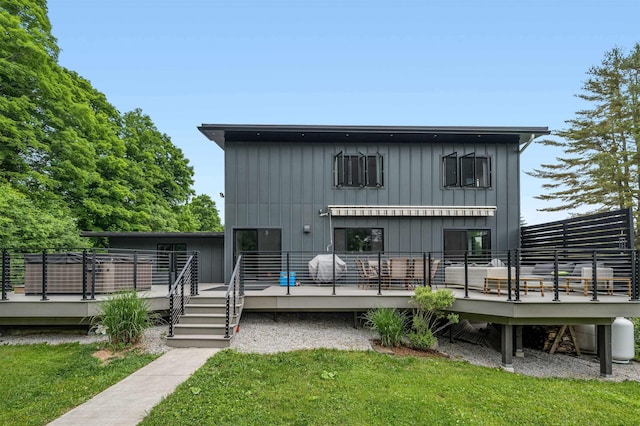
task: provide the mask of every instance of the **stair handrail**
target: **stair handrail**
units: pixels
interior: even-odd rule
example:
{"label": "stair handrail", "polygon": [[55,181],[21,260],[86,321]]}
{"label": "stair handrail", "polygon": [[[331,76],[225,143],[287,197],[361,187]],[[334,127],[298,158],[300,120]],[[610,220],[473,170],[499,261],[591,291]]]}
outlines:
{"label": "stair handrail", "polygon": [[225,338],[230,338],[231,307],[231,298],[233,298],[233,316],[236,316],[237,304],[237,298],[240,292],[240,267],[242,260],[242,254],[240,254],[237,260],[232,273],[225,297],[225,308],[226,312],[225,319]]}
{"label": "stair handrail", "polygon": [[181,281],[185,281],[183,279],[186,274],[190,269],[191,263],[194,256],[195,255],[190,255],[187,260],[183,268],[178,276],[170,287],[169,292],[167,297],[169,297],[173,295]]}
{"label": "stair handrail", "polygon": [[[191,284],[192,263],[194,256],[193,254],[188,257],[183,268],[178,276],[171,285],[167,296],[169,299],[169,330],[168,337],[173,337],[174,326],[177,322],[182,314],[184,314],[184,306],[189,300],[193,292],[193,286],[191,285],[191,292],[190,290],[185,298],[184,285],[188,277],[189,284]],[[177,307],[174,300],[178,289],[180,289],[180,302],[179,307]]]}

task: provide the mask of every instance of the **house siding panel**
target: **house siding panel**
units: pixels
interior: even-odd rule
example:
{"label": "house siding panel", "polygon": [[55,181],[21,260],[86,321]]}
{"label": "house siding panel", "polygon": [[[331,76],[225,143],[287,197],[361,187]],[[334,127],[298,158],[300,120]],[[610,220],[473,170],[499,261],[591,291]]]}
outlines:
{"label": "house siding panel", "polygon": [[[329,242],[329,220],[317,213],[331,205],[398,205],[497,206],[495,217],[371,218],[332,217],[332,227],[383,227],[385,235],[385,250],[390,251],[441,251],[443,247],[443,229],[491,229],[492,248],[500,250],[517,247],[519,220],[519,157],[517,144],[494,144],[486,140],[482,144],[404,143],[372,144],[361,143],[310,143],[302,141],[277,143],[243,142],[228,142],[225,147],[226,193],[225,207],[227,268],[230,276],[234,228],[278,227],[282,229],[282,250],[324,251]],[[384,162],[384,186],[380,188],[334,188],[333,183],[333,157],[341,151],[346,154],[381,154]],[[441,164],[443,156],[456,151],[459,156],[473,152],[491,157],[492,188],[443,188]],[[303,233],[303,225],[311,225],[311,233]]]}

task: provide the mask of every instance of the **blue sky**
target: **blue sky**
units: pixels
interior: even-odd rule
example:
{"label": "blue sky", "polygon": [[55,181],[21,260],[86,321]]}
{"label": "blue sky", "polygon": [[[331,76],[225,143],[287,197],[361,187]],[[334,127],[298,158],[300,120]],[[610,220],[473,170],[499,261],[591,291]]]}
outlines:
{"label": "blue sky", "polygon": [[[329,0],[321,1],[112,0],[107,2],[80,0],[49,0],[48,6],[54,34],[61,49],[60,63],[91,81],[122,113],[139,107],[181,148],[195,170],[195,191],[211,195],[222,213],[223,201],[218,194],[224,190],[223,151],[196,130],[200,123],[257,124],[319,124],[459,126],[548,126],[551,130],[565,128],[564,122],[586,105],[576,98],[589,68],[600,63],[606,51],[616,46],[628,50],[639,41],[639,0],[491,1],[400,1]],[[522,174],[522,214],[528,225],[567,217],[569,212],[541,213],[536,210],[549,205],[532,198],[541,192],[541,181]],[[521,162],[523,173],[562,154],[535,143],[524,152]]]}

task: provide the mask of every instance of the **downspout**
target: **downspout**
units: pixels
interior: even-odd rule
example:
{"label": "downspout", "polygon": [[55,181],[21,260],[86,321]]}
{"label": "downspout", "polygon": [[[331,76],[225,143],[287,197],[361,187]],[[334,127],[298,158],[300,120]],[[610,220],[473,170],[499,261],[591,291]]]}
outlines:
{"label": "downspout", "polygon": [[328,252],[333,250],[333,235],[332,220],[332,216],[330,210],[328,210],[329,224],[330,242],[328,246],[326,247],[326,251]]}
{"label": "downspout", "polygon": [[328,216],[329,218],[329,229],[330,237],[329,239],[330,241],[326,248],[327,253],[333,249],[333,241],[332,236],[333,238],[332,225],[332,219],[330,209],[327,209],[326,213],[321,210],[320,209],[319,215],[322,216]]}

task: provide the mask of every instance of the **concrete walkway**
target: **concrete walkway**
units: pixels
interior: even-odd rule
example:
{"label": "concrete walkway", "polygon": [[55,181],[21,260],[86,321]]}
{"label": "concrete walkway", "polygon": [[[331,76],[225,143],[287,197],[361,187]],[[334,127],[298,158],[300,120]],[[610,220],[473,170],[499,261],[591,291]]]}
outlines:
{"label": "concrete walkway", "polygon": [[94,425],[106,426],[113,425],[121,426],[138,424],[155,405],[159,403],[162,399],[172,393],[177,386],[188,378],[210,358],[221,349],[184,348],[171,350],[141,369],[97,395],[90,400],[68,412],[58,419],[49,424],[54,426],[73,425],[89,426]]}

